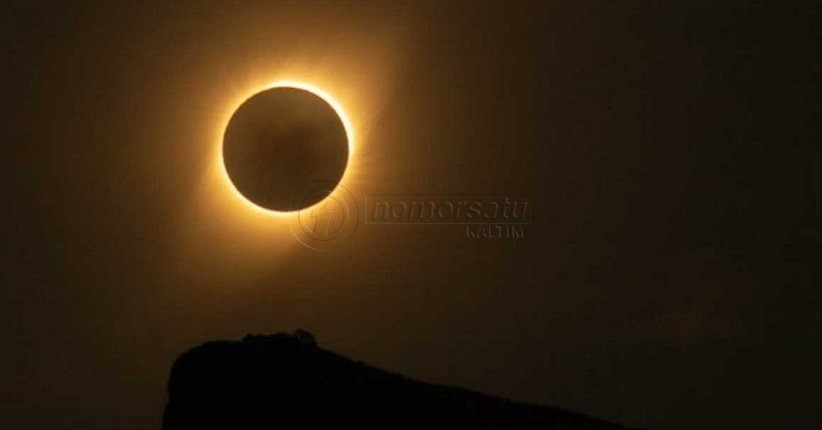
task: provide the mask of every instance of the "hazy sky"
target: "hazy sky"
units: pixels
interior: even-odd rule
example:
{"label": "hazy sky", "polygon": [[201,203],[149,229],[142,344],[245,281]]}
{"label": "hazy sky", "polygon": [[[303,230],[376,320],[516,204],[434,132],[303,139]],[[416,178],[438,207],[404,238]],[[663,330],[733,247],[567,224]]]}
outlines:
{"label": "hazy sky", "polygon": [[[818,361],[819,295],[810,273],[818,254],[818,204],[812,192],[818,128],[812,109],[820,94],[812,58],[818,56],[817,10],[772,11],[748,2],[625,2],[350,2],[192,2],[128,5],[18,2],[2,11],[4,119],[1,174],[4,205],[0,299],[0,428],[157,429],[170,365],[179,353],[204,341],[303,328],[314,333],[323,347],[407,376],[565,408],[626,424],[657,429],[730,428],[814,428],[820,420],[819,404],[811,395],[811,364]],[[214,160],[230,110],[262,85],[279,79],[305,80],[326,89],[346,109],[357,135],[345,185],[360,203],[367,194],[526,195],[535,211],[522,239],[469,239],[463,225],[359,225],[351,240],[334,250],[320,253],[299,244],[285,220],[252,212],[228,190]]]}

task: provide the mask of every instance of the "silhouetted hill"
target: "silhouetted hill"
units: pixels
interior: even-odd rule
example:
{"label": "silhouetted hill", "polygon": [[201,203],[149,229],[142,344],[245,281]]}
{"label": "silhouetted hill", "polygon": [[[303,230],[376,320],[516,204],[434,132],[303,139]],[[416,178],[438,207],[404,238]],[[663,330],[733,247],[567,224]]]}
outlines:
{"label": "silhouetted hill", "polygon": [[344,426],[360,429],[433,428],[500,429],[587,429],[618,430],[624,427],[555,408],[517,403],[463,389],[420,382],[355,361],[318,347],[309,333],[297,330],[294,334],[248,335],[241,341],[219,341],[209,342],[183,353],[173,365],[168,387],[169,400],[164,413],[163,430],[217,428],[235,430],[265,428],[340,428]]}

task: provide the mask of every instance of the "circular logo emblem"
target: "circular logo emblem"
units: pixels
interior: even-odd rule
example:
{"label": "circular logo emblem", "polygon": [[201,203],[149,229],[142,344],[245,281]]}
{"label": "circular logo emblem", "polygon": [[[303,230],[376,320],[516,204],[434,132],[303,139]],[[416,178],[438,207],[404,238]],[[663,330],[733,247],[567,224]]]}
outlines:
{"label": "circular logo emblem", "polygon": [[[358,206],[352,194],[345,187],[330,182],[326,184],[312,184],[299,198],[292,201],[291,208],[298,208],[289,219],[290,226],[293,234],[303,245],[312,249],[324,251],[338,247],[351,238],[356,230],[359,219]],[[307,207],[306,202],[318,202]]]}

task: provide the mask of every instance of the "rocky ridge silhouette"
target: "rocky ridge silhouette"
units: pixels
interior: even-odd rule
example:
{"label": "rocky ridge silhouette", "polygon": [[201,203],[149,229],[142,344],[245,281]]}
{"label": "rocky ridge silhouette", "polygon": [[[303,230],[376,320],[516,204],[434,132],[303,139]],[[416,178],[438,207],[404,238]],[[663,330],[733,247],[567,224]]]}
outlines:
{"label": "rocky ridge silhouette", "polygon": [[490,429],[553,429],[624,430],[625,427],[557,408],[519,403],[459,388],[421,382],[379,369],[320,348],[310,333],[298,329],[294,334],[248,335],[240,341],[213,341],[194,348],[181,355],[174,363],[168,385],[168,399],[163,418],[163,430],[199,429],[318,428],[350,427],[360,429],[386,429],[432,427],[439,428]]}

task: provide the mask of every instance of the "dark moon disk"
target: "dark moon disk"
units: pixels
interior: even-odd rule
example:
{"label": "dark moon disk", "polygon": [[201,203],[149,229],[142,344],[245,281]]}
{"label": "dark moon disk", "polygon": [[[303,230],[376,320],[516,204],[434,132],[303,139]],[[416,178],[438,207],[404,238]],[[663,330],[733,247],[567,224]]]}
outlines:
{"label": "dark moon disk", "polygon": [[343,176],[347,164],[349,151],[346,130],[342,120],[332,106],[318,95],[306,90],[288,87],[276,87],[256,94],[244,102],[231,117],[225,132],[222,152],[226,170],[231,181],[240,193],[256,205],[274,211],[298,210],[313,205],[326,197]]}

